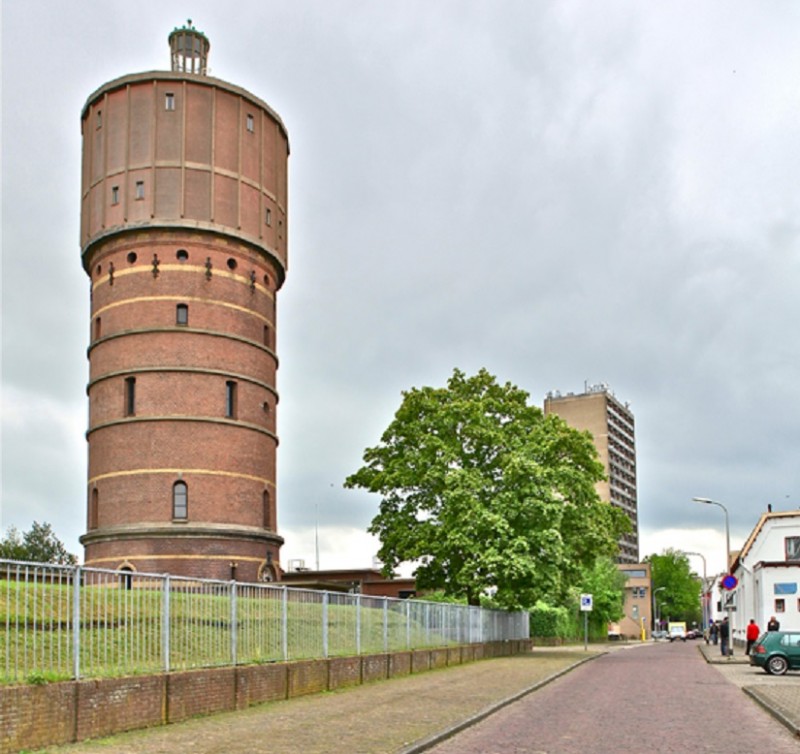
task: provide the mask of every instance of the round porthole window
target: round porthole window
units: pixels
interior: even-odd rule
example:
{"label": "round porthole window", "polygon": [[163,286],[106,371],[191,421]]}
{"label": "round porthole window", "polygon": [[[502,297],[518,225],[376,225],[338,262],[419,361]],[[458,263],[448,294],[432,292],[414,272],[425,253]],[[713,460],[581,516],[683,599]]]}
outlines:
{"label": "round porthole window", "polygon": [[184,249],[179,249],[176,253],[176,258],[180,261],[182,262],[188,260],[188,252]]}
{"label": "round porthole window", "polygon": [[137,254],[134,252],[129,252],[127,256],[127,260],[129,264],[134,264],[137,260]]}
{"label": "round porthole window", "polygon": [[237,268],[237,263],[235,259],[230,257],[227,261],[227,265],[229,269],[234,270]]}

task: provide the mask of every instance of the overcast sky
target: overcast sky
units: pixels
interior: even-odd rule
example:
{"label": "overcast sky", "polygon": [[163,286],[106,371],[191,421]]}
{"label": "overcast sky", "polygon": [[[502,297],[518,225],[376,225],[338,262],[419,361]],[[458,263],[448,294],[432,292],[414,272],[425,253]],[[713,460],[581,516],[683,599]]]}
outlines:
{"label": "overcast sky", "polygon": [[106,81],[128,73],[169,68],[168,33],[188,18],[211,39],[211,75],[244,87],[278,111],[290,135],[289,271],[279,298],[279,531],[286,538],[281,562],[300,557],[314,568],[317,529],[321,568],[369,566],[378,546],[364,532],[378,509],[379,498],[341,487],[390,421],[405,388],[444,384],[455,366],[471,374],[482,368],[525,389],[540,407],[548,390],[582,392],[585,383],[606,382],[635,415],[642,556],[671,547],[703,552],[711,573],[723,569],[724,511],[690,502],[694,495],[722,501],[730,511],[731,545],[737,550],[769,503],[776,510],[800,509],[800,191],[800,4],[783,0],[685,2],[497,0],[370,2],[323,0],[213,2],[2,0],[2,528],[49,520],[70,550],[80,554],[85,515],[89,281],[79,264],[80,111],[88,95]]}

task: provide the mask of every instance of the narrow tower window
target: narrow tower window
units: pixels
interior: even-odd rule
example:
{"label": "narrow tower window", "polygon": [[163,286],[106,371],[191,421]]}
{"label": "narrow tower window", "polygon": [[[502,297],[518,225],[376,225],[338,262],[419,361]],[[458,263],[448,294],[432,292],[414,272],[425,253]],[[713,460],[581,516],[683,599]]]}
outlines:
{"label": "narrow tower window", "polygon": [[98,513],[99,495],[96,487],[92,489],[89,513],[88,529],[96,529],[98,525]]}
{"label": "narrow tower window", "polygon": [[251,114],[247,114],[246,119],[246,128],[249,133],[254,133],[254,116]]}
{"label": "narrow tower window", "polygon": [[267,226],[271,226],[272,224],[272,217],[271,208],[267,207],[265,210],[265,222]]}
{"label": "narrow tower window", "polygon": [[140,200],[144,199],[145,195],[145,188],[144,181],[136,181],[135,188],[135,199]]}
{"label": "narrow tower window", "polygon": [[101,317],[95,317],[94,326],[94,339],[96,340],[101,337]]}
{"label": "narrow tower window", "polygon": [[270,509],[270,494],[268,490],[263,491],[263,499],[262,503],[263,509],[263,528],[270,529],[271,512]]}
{"label": "narrow tower window", "polygon": [[263,339],[265,347],[271,348],[272,343],[271,330],[270,326],[266,324],[263,329]]}
{"label": "narrow tower window", "polygon": [[188,325],[188,305],[184,304],[178,304],[176,308],[176,324],[181,325]]}
{"label": "narrow tower window", "polygon": [[226,393],[225,416],[228,418],[236,418],[237,410],[237,383],[234,381],[226,381]]}
{"label": "narrow tower window", "polygon": [[184,520],[188,519],[188,488],[185,482],[179,481],[174,483],[172,495],[173,519]]}
{"label": "narrow tower window", "polygon": [[175,111],[175,97],[174,93],[165,93],[165,109],[168,111]]}
{"label": "narrow tower window", "polygon": [[131,416],[135,415],[135,395],[136,379],[133,377],[129,377],[125,379],[125,416]]}
{"label": "narrow tower window", "polygon": [[119,204],[119,186],[112,186],[111,193],[111,202],[113,206]]}
{"label": "narrow tower window", "polygon": [[96,126],[98,129],[102,127],[102,111],[98,109],[96,119]]}

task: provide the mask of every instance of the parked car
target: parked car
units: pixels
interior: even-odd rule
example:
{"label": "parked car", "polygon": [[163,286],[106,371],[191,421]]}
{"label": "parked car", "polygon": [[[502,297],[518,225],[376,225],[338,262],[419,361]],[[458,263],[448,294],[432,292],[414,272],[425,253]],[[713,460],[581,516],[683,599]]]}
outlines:
{"label": "parked car", "polygon": [[684,642],[686,641],[686,630],[684,624],[670,624],[669,629],[669,641],[672,642],[678,639]]}
{"label": "parked car", "polygon": [[762,634],[756,641],[750,651],[750,665],[760,667],[770,674],[777,675],[785,674],[789,669],[800,669],[800,631],[771,631]]}
{"label": "parked car", "polygon": [[665,630],[654,630],[652,633],[652,638],[655,640],[665,640],[669,638],[669,633]]}

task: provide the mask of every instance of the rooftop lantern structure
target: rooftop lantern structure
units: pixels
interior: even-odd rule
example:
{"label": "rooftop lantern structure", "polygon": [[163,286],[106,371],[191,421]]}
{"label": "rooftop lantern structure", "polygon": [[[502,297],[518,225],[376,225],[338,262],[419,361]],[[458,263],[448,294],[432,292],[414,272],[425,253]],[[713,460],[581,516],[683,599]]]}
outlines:
{"label": "rooftop lantern structure", "polygon": [[169,36],[169,41],[171,53],[171,71],[207,75],[207,66],[210,43],[207,37],[192,25],[192,20],[188,19],[187,24],[180,28],[175,28]]}

